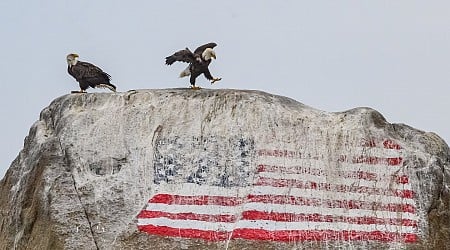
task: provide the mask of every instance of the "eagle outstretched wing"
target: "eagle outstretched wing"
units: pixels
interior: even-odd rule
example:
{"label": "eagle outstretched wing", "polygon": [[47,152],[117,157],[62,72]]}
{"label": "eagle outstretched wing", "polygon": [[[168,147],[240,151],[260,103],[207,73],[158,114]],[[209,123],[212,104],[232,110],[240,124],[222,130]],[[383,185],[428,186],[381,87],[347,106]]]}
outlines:
{"label": "eagle outstretched wing", "polygon": [[168,65],[172,65],[174,62],[179,61],[189,63],[191,63],[195,61],[195,56],[187,47],[186,49],[175,52],[174,54],[165,58],[166,60],[165,64],[166,63]]}
{"label": "eagle outstretched wing", "polygon": [[210,48],[212,49],[217,46],[217,44],[213,42],[210,42],[212,43],[208,43],[200,46],[194,51],[194,54],[198,54],[201,55],[206,48]]}

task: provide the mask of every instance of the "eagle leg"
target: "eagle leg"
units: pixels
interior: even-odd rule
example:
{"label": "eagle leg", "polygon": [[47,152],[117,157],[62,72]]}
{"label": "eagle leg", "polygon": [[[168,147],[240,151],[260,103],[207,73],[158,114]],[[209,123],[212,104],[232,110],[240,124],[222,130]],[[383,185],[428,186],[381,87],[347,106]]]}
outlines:
{"label": "eagle leg", "polygon": [[71,93],[87,93],[86,90],[81,90],[79,91],[71,91]]}
{"label": "eagle leg", "polygon": [[213,84],[218,81],[222,80],[222,78],[214,78],[211,80],[211,84]]}
{"label": "eagle leg", "polygon": [[202,89],[198,86],[192,85],[191,85],[191,89],[196,90]]}

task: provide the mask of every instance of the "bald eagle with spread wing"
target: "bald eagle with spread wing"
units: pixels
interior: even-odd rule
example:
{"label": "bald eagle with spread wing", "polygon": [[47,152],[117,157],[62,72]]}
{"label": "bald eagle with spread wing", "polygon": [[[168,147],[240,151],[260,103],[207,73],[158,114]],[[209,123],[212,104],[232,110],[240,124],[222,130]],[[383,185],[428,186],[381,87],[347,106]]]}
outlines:
{"label": "bald eagle with spread wing", "polygon": [[211,81],[211,84],[221,80],[221,78],[214,78],[209,71],[208,67],[212,60],[212,58],[216,59],[216,54],[213,48],[218,45],[212,42],[203,45],[199,47],[192,53],[188,48],[176,52],[172,55],[165,58],[165,64],[170,65],[177,61],[189,63],[188,67],[179,74],[180,78],[185,77],[190,75],[190,81],[192,89],[200,89],[195,84],[196,78],[202,74],[209,80]]}
{"label": "bald eagle with spread wing", "polygon": [[79,83],[81,90],[79,91],[72,91],[72,93],[86,93],[86,89],[90,87],[93,88],[107,88],[116,93],[116,87],[110,83],[111,76],[102,70],[98,67],[90,63],[81,61],[78,60],[79,55],[75,54],[69,54],[66,58],[68,65],[68,73],[76,79]]}

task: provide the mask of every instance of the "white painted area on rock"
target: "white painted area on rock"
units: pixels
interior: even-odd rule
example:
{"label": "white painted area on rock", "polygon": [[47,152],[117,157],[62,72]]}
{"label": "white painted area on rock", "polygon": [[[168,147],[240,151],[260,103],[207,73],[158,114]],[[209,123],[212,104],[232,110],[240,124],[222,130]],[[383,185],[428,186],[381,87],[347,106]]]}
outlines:
{"label": "white painted area on rock", "polygon": [[[139,234],[138,243],[150,243],[157,236],[138,231],[138,226],[147,225],[192,229],[232,231],[237,228],[276,230],[354,230],[364,232],[382,231],[413,235],[420,239],[428,238],[427,210],[435,202],[442,183],[442,154],[448,147],[437,136],[412,129],[406,126],[388,124],[377,111],[367,108],[360,108],[338,113],[319,111],[290,99],[256,91],[171,89],[167,90],[142,90],[123,93],[68,95],[59,98],[43,111],[40,119],[33,127],[25,149],[11,168],[8,178],[15,178],[8,194],[12,197],[7,205],[9,210],[17,210],[5,227],[15,225],[16,243],[24,241],[25,227],[20,224],[24,200],[43,199],[48,220],[68,250],[96,244],[99,249],[126,247],[120,241]],[[252,211],[315,215],[337,218],[370,217],[393,222],[388,224],[349,221],[281,221],[262,219],[241,219],[243,213]],[[214,204],[192,205],[155,203],[150,200],[160,194],[183,196],[218,196],[236,198],[240,203],[228,206]],[[161,217],[151,218],[137,218],[142,211],[236,216],[236,222],[204,221]],[[41,181],[34,197],[24,191],[24,185],[29,185],[41,167]],[[385,241],[380,237],[374,246],[392,247],[407,246],[395,238]],[[283,204],[277,204],[279,196],[293,199]],[[188,239],[176,239],[189,246],[194,246]],[[340,246],[350,246],[347,241]],[[296,242],[300,248],[303,242]]]}

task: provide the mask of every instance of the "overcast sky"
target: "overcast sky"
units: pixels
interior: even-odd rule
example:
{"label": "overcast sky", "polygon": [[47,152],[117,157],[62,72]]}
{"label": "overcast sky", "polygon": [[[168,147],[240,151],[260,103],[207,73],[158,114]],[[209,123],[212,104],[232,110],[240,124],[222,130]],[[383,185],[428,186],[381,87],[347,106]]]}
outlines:
{"label": "overcast sky", "polygon": [[23,141],[33,123],[39,118],[39,114],[53,99],[78,89],[78,84],[67,74],[65,57],[69,53],[78,53],[81,60],[92,62],[110,74],[119,91],[134,89],[188,87],[188,79],[176,78],[186,65],[176,64],[169,67],[164,65],[164,58],[177,50],[187,47],[194,49],[199,45],[213,41],[219,44],[216,48],[217,58],[210,67],[213,75],[224,79],[211,87],[202,76],[197,82],[201,87],[215,88],[255,89],[286,96],[318,109],[328,111],[340,111],[365,106],[379,110],[390,123],[404,123],[421,130],[434,132],[450,142],[450,62],[450,1],[271,1],[99,1],[35,1],[1,0],[0,5],[0,76],[2,95],[0,99],[1,127],[0,179],[23,146]]}

